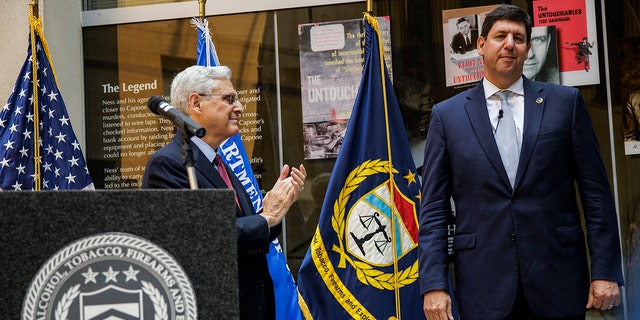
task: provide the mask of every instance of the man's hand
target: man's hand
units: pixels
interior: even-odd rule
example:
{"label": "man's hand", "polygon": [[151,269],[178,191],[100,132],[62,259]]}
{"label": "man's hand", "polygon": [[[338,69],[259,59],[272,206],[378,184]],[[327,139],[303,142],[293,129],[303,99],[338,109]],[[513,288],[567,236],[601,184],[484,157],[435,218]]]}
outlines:
{"label": "man's hand", "polygon": [[613,281],[603,280],[593,280],[590,287],[589,294],[588,303],[586,307],[587,309],[594,308],[602,310],[608,310],[613,308],[619,306],[621,300],[619,288],[617,282]]}
{"label": "man's hand", "polygon": [[424,294],[423,299],[423,309],[425,316],[427,320],[453,320],[452,309],[452,303],[451,299],[446,291],[442,290],[434,290],[428,292]]}
{"label": "man's hand", "polygon": [[290,170],[288,165],[284,165],[280,176],[274,185],[274,186],[265,196],[263,200],[263,210],[261,214],[268,222],[269,227],[272,227],[280,223],[293,203],[298,200],[299,192],[303,190],[306,177],[306,169],[301,165],[299,169],[293,168]]}
{"label": "man's hand", "polygon": [[294,185],[297,191],[295,194],[295,198],[294,202],[298,200],[299,194],[304,188],[304,183],[307,175],[306,170],[306,168],[302,165],[301,164],[299,168],[292,167],[289,175],[292,179],[291,183]]}

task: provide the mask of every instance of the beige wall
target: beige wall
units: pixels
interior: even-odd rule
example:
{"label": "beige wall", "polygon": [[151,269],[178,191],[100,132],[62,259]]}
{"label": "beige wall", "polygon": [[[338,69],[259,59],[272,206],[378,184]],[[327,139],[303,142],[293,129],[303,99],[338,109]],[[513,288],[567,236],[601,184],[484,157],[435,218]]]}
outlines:
{"label": "beige wall", "polygon": [[[40,15],[43,19],[44,34],[48,44],[52,61],[58,80],[59,89],[65,102],[74,131],[84,150],[85,142],[85,130],[83,92],[83,74],[81,12],[81,0],[71,1],[39,0],[40,10]],[[19,72],[26,58],[29,32],[28,16],[29,12],[29,1],[4,0],[0,2],[0,10],[3,14],[0,25],[0,105],[4,105],[10,94]]]}

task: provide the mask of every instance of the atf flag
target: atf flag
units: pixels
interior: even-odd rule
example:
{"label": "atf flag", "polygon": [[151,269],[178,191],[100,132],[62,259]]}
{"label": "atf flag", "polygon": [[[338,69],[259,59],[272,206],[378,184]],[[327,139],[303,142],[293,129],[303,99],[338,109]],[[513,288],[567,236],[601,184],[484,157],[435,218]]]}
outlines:
{"label": "atf flag", "polygon": [[[297,289],[292,275],[287,264],[285,256],[277,238],[271,242],[267,258],[269,271],[273,281],[276,301],[276,319],[289,320],[302,319],[302,314],[297,302]],[[224,162],[232,168],[235,174],[242,183],[250,197],[257,213],[263,209],[262,200],[262,193],[253,173],[251,165],[239,133],[222,143],[218,150]],[[192,23],[198,30],[197,65],[210,66],[220,65],[206,19],[193,18]]]}
{"label": "atf flag", "polygon": [[45,190],[94,189],[80,146],[73,131],[68,113],[58,88],[53,67],[50,62],[47,44],[42,31],[42,23],[40,18],[36,18],[32,11],[29,18],[31,31],[27,58],[16,81],[12,93],[4,106],[0,110],[0,190]]}
{"label": "atf flag", "polygon": [[377,19],[365,13],[365,61],[362,79],[342,147],[335,165],[323,204],[318,227],[298,274],[299,300],[306,318],[325,319],[419,319],[424,317],[418,285],[417,238],[418,233],[417,210],[420,194],[420,187],[399,107],[384,62]]}

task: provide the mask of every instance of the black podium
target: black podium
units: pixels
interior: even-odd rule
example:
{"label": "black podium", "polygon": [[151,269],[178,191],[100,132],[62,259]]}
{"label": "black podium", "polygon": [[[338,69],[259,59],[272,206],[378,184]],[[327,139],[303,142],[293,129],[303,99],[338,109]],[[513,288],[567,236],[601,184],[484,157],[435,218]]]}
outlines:
{"label": "black podium", "polygon": [[5,319],[36,318],[100,319],[112,316],[124,319],[157,318],[164,319],[238,319],[237,255],[234,198],[232,190],[210,190],[155,190],[0,192],[0,307]]}

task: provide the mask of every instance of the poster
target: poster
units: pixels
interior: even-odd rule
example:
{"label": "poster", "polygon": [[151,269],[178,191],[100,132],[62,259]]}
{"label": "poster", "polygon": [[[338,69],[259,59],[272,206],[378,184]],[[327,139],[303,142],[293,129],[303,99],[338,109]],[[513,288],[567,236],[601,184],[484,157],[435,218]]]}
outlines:
{"label": "poster", "polygon": [[594,0],[567,0],[563,1],[547,0],[533,0],[533,20],[534,26],[555,26],[558,34],[558,48],[560,76],[560,83],[564,85],[573,86],[599,84],[599,62],[596,24]]}
{"label": "poster", "polygon": [[532,28],[531,35],[531,46],[527,58],[524,63],[523,72],[526,77],[532,80],[560,84],[558,60],[557,39],[557,34],[555,26],[538,26]]}
{"label": "poster", "polygon": [[493,5],[490,6],[485,6],[466,8],[447,10],[442,10],[444,53],[445,60],[446,84],[447,87],[464,85],[480,81],[484,76],[483,58],[477,54],[477,42],[478,36],[482,33],[481,28],[485,15],[497,6]]}
{"label": "poster", "polygon": [[[152,96],[161,96],[170,104],[170,85],[176,73],[195,63],[197,43],[197,30],[191,27],[189,19],[168,21],[148,22],[85,29],[85,96],[86,128],[87,146],[86,152],[87,164],[96,189],[140,189],[147,161],[154,152],[172,140],[174,133],[174,123],[151,112],[148,107],[148,99]],[[224,30],[224,35],[233,41],[227,41],[216,47],[221,57],[233,71],[232,83],[245,109],[239,120],[239,129],[258,182],[268,167],[272,171],[269,161],[272,157],[256,152],[256,148],[274,150],[270,137],[273,123],[262,107],[268,101],[265,87],[270,87],[259,75],[258,60],[263,35],[273,33],[265,31],[251,33],[244,29]],[[241,18],[253,22],[267,20],[267,14],[259,14]],[[227,20],[240,18],[227,16],[216,19],[219,25],[227,25]],[[179,30],[178,34],[164,31]],[[240,35],[251,35],[247,39]],[[251,24],[241,24],[249,28]],[[178,43],[174,39],[183,39]]]}
{"label": "poster", "polygon": [[619,51],[620,55],[620,72],[621,76],[620,87],[620,91],[623,108],[623,134],[625,150],[625,155],[636,155],[640,154],[640,64],[638,64],[640,57],[640,37],[633,37],[631,38],[624,38],[620,43]]}
{"label": "poster", "polygon": [[[98,158],[112,165],[107,165],[101,173],[103,178],[99,181],[101,189],[136,189],[141,187],[143,173],[149,157],[172,139],[175,131],[173,122],[150,112],[147,104],[150,96],[162,94],[162,89],[158,85],[162,78],[141,79],[139,83],[131,83],[123,82],[119,83],[105,82],[97,84],[102,88],[102,94],[91,98],[100,100],[93,104],[99,108],[87,108],[87,114],[94,119],[99,119],[101,129],[96,130],[92,128],[86,132],[88,137],[98,145],[100,149],[89,152],[91,159]],[[265,122],[264,118],[257,116],[257,112],[246,112],[241,115],[239,127],[244,144],[262,139],[262,126]],[[243,105],[253,105],[261,99],[260,88],[247,89],[238,87],[237,93]],[[171,101],[169,96],[162,96],[167,102]]]}
{"label": "poster", "polygon": [[119,189],[140,188],[146,161],[151,154],[169,141],[173,135],[173,126],[172,122],[151,113],[147,106],[148,96],[161,94],[158,84],[163,79],[150,77],[145,79],[139,78],[132,83],[128,79],[118,83],[107,80],[95,84],[99,89],[95,91],[99,94],[86,110],[88,116],[92,119],[98,119],[100,130],[88,128],[87,135],[88,141],[96,141],[99,146],[87,150],[88,159],[100,158],[103,162],[112,164],[105,167],[101,173],[102,179],[98,179],[95,187],[107,189]]}
{"label": "poster", "polygon": [[[301,91],[304,144],[304,156],[305,160],[337,157],[352,110],[360,83],[364,62],[364,19],[349,20],[319,23],[302,24],[298,26],[300,57]],[[391,76],[391,55],[390,22],[389,17],[377,17],[379,26],[387,68]]]}

